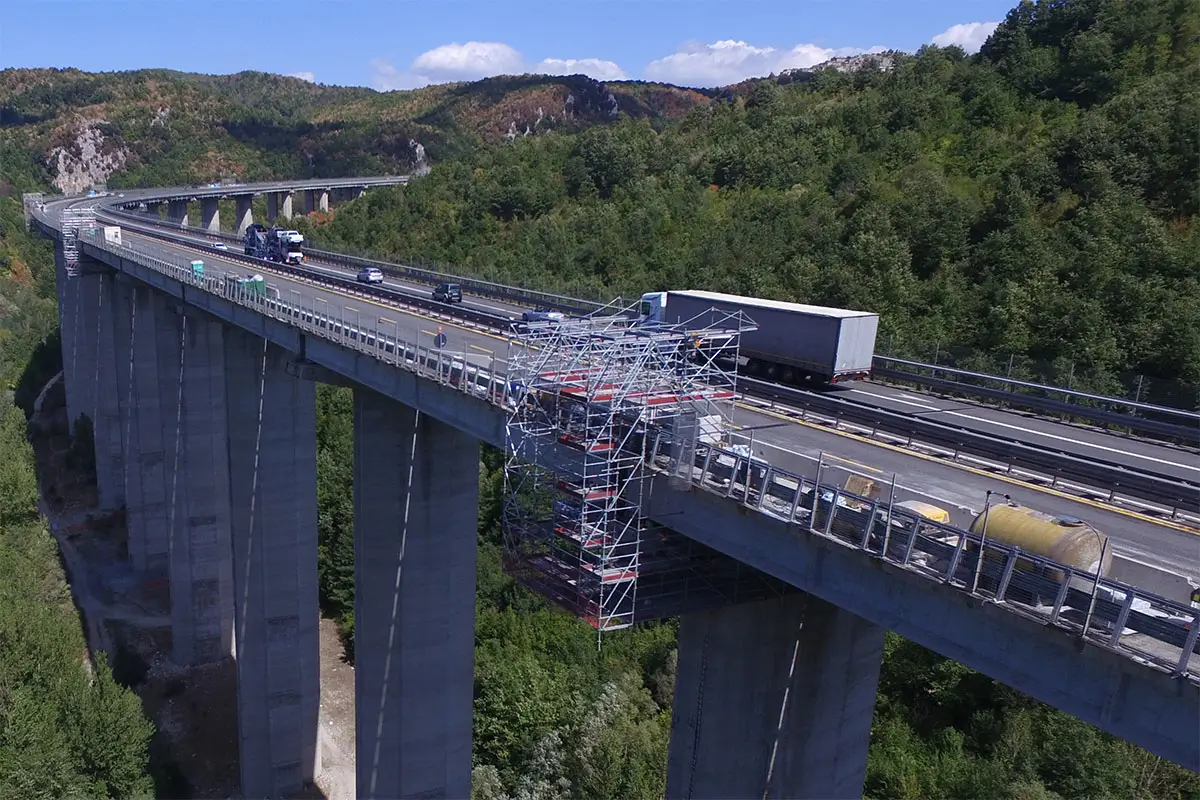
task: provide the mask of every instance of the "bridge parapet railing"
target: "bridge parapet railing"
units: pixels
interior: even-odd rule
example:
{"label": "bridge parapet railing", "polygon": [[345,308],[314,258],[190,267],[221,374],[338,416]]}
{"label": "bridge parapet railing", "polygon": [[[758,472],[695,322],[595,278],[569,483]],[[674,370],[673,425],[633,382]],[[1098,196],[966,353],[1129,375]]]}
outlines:
{"label": "bridge parapet railing", "polygon": [[[693,472],[693,485],[797,526],[798,531],[830,539],[995,604],[1036,619],[1095,644],[1133,656],[1175,674],[1200,682],[1200,660],[1191,656],[1199,651],[1200,613],[1196,609],[1117,581],[1071,567],[1010,545],[928,519],[904,508],[890,508],[888,503],[815,481],[726,448],[700,443]],[[661,439],[656,444],[655,460],[665,465],[669,457]]]}
{"label": "bridge parapet railing", "polygon": [[[690,477],[692,485],[796,526],[797,535],[818,535],[979,598],[1193,681],[1200,682],[1200,660],[1191,657],[1200,647],[1200,611],[1156,595],[920,516],[912,512],[814,480],[713,444],[697,443]],[[466,352],[451,352],[400,337],[398,324],[337,310],[295,291],[288,300],[255,293],[218,275],[198,275],[188,266],[173,263],[91,236],[85,245],[102,249],[233,302],[287,321],[306,331],[507,409],[515,397],[506,375],[498,372],[494,354],[488,364],[472,363]],[[662,430],[646,440],[652,467],[677,474],[679,465],[671,465],[671,437]]]}

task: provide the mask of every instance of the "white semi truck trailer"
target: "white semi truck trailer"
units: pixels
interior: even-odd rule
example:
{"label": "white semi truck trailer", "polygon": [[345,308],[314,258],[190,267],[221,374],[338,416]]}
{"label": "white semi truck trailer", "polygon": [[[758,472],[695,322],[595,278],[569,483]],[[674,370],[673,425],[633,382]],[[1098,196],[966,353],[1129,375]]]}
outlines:
{"label": "white semi truck trailer", "polygon": [[869,377],[871,371],[879,320],[879,314],[866,312],[747,297],[706,291],[672,291],[647,293],[642,296],[641,317],[643,324],[679,324],[694,320],[698,326],[712,322],[712,310],[723,313],[741,312],[759,327],[741,335],[738,370],[752,377],[792,385],[808,382],[832,383]]}

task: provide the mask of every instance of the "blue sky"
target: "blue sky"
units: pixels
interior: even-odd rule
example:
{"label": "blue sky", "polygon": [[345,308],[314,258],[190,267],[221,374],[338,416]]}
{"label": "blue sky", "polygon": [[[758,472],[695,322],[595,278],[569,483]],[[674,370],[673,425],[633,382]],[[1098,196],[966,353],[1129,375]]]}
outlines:
{"label": "blue sky", "polygon": [[94,72],[154,67],[223,74],[249,69],[297,75],[324,83],[394,89],[515,72],[586,73],[600,79],[643,78],[700,86],[721,85],[787,67],[808,66],[832,56],[885,48],[913,51],[929,41],[977,49],[994,23],[1003,19],[1016,0],[538,0],[201,0],[9,0],[0,23],[0,67],[71,66]]}

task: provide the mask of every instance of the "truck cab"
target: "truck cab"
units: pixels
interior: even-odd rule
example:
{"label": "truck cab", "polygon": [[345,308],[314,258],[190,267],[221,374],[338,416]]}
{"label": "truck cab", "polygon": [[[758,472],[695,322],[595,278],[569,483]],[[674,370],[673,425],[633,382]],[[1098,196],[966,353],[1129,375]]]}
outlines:
{"label": "truck cab", "polygon": [[640,323],[662,323],[665,319],[665,315],[667,303],[667,292],[644,293],[641,298],[640,311]]}

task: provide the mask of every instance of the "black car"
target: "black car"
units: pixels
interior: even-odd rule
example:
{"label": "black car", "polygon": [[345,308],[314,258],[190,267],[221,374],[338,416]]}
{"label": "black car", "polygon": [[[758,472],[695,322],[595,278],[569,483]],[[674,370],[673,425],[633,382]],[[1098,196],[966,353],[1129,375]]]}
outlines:
{"label": "black car", "polygon": [[460,285],[452,283],[442,283],[431,293],[434,300],[447,303],[462,302],[462,291]]}

